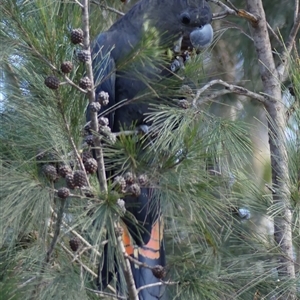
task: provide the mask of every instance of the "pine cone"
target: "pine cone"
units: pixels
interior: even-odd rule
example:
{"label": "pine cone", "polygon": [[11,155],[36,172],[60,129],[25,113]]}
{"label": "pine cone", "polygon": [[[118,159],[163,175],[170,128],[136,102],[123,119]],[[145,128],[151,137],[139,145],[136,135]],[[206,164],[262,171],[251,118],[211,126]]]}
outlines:
{"label": "pine cone", "polygon": [[55,181],[57,179],[58,175],[56,169],[53,165],[44,165],[42,171],[43,169],[43,172],[47,178],[51,181]]}
{"label": "pine cone", "polygon": [[59,88],[60,83],[59,79],[55,76],[50,76],[46,77],[46,78],[44,82],[47,87],[51,89],[55,89],[54,90]]}
{"label": "pine cone", "polygon": [[85,62],[89,61],[90,57],[90,52],[86,50],[79,50],[77,53],[77,57],[80,62]]}
{"label": "pine cone", "polygon": [[104,106],[108,105],[109,101],[109,94],[107,92],[101,91],[97,96],[97,100],[100,104]]}
{"label": "pine cone", "polygon": [[83,32],[81,28],[77,28],[79,29],[73,29],[71,32],[71,42],[74,44],[78,44],[83,42]]}
{"label": "pine cone", "polygon": [[92,135],[87,135],[85,138],[85,142],[90,146],[94,146],[94,136]]}
{"label": "pine cone", "polygon": [[149,184],[149,180],[147,175],[145,174],[141,174],[138,178],[139,185],[141,186],[145,186]]}
{"label": "pine cone", "polygon": [[67,176],[65,175],[72,173],[72,170],[70,166],[66,165],[61,165],[59,168],[58,172],[60,173],[58,174],[64,178]]}
{"label": "pine cone", "polygon": [[87,182],[86,181],[86,176],[84,171],[78,170],[76,171],[75,171],[73,176],[74,180],[74,182],[75,186],[82,187],[86,186]]}
{"label": "pine cone", "polygon": [[90,89],[92,85],[90,80],[89,77],[85,76],[86,77],[81,78],[79,82],[79,87],[80,87],[85,90]]}
{"label": "pine cone", "polygon": [[166,275],[166,271],[164,267],[160,265],[157,265],[152,268],[152,272],[155,277],[159,279],[163,279]]}
{"label": "pine cone", "polygon": [[98,102],[93,102],[89,105],[91,112],[98,112],[101,108],[101,104]]}
{"label": "pine cone", "polygon": [[133,184],[129,186],[128,185],[127,192],[130,194],[135,197],[136,197],[140,196],[141,192],[140,186],[137,184],[135,183]]}
{"label": "pine cone", "polygon": [[61,71],[66,74],[71,72],[73,67],[73,65],[71,61],[66,61],[62,63],[60,69],[61,67]]}
{"label": "pine cone", "polygon": [[39,161],[44,160],[47,154],[45,150],[41,149],[40,148],[37,152],[36,159]]}
{"label": "pine cone", "polygon": [[58,197],[63,199],[67,198],[70,194],[70,190],[68,188],[64,187],[63,187],[59,189],[57,193],[57,195]]}
{"label": "pine cone", "polygon": [[124,178],[126,182],[126,184],[130,185],[134,183],[135,182],[135,178],[132,172],[126,172],[124,176]]}
{"label": "pine cone", "polygon": [[74,182],[74,178],[73,174],[70,173],[65,176],[66,185],[68,188],[73,190],[73,188],[74,190],[76,186]]}
{"label": "pine cone", "polygon": [[93,156],[91,152],[89,151],[84,151],[81,155],[82,162],[85,163],[88,159],[93,158]]}
{"label": "pine cone", "polygon": [[92,174],[96,172],[98,167],[98,165],[97,161],[93,158],[89,158],[84,164],[85,169],[87,173]]}
{"label": "pine cone", "polygon": [[119,192],[124,193],[126,189],[126,182],[124,178],[125,177],[120,176],[116,176],[114,179],[115,189]]}
{"label": "pine cone", "polygon": [[70,247],[72,250],[72,251],[76,252],[79,248],[81,244],[81,240],[77,237],[73,237],[75,238],[70,239],[69,243]]}
{"label": "pine cone", "polygon": [[108,126],[109,125],[109,121],[108,118],[104,117],[99,117],[98,120],[99,125],[102,126]]}

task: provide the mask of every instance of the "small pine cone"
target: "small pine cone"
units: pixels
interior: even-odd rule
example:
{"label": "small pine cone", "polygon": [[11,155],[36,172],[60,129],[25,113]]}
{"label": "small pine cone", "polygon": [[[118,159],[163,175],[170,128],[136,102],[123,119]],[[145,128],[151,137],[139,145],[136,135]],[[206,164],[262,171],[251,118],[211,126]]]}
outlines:
{"label": "small pine cone", "polygon": [[178,101],[178,103],[179,107],[180,107],[184,109],[186,109],[190,107],[190,105],[189,101],[186,100],[186,99],[182,99]]}
{"label": "small pine cone", "polygon": [[145,186],[149,184],[149,180],[147,175],[145,174],[141,174],[138,178],[138,182],[140,186]]}
{"label": "small pine cone", "polygon": [[43,172],[47,178],[51,181],[55,181],[58,177],[58,175],[56,169],[53,165],[44,165],[43,168]]}
{"label": "small pine cone", "polygon": [[83,42],[83,33],[82,29],[78,28],[79,29],[73,29],[71,32],[71,42],[74,44],[78,44]]}
{"label": "small pine cone", "polygon": [[90,57],[90,52],[86,50],[79,50],[77,53],[77,57],[80,62],[85,62],[89,61]]}
{"label": "small pine cone", "polygon": [[136,183],[133,184],[128,186],[127,191],[130,194],[135,197],[136,197],[140,196],[141,192],[140,186]]}
{"label": "small pine cone", "polygon": [[71,72],[73,67],[73,65],[71,61],[66,61],[62,63],[60,69],[61,67],[61,71],[66,74]]}
{"label": "small pine cone", "polygon": [[79,82],[79,87],[80,87],[85,90],[90,89],[92,85],[90,80],[89,77],[85,76],[86,77],[81,78]]}
{"label": "small pine cone", "polygon": [[54,164],[56,164],[59,159],[58,155],[56,154],[58,153],[52,152],[48,152],[47,155],[47,161],[48,159],[49,163]]}
{"label": "small pine cone", "polygon": [[61,165],[59,168],[58,172],[61,177],[65,178],[67,174],[73,173],[72,172],[72,170],[70,166],[66,165]]}
{"label": "small pine cone", "polygon": [[120,192],[125,192],[126,188],[126,182],[124,178],[125,177],[120,176],[116,176],[114,179],[115,189]]}
{"label": "small pine cone", "polygon": [[68,188],[64,187],[63,187],[59,189],[57,193],[57,195],[58,197],[63,199],[67,198],[70,194],[70,190]]}
{"label": "small pine cone", "polygon": [[89,105],[91,112],[98,112],[101,108],[101,104],[98,102],[93,102]]}
{"label": "small pine cone", "polygon": [[155,277],[159,279],[163,279],[166,275],[166,271],[164,267],[160,265],[157,265],[152,268],[152,272]]}
{"label": "small pine cone", "polygon": [[93,158],[89,158],[84,164],[85,169],[87,173],[92,174],[96,172],[98,167],[98,165],[97,161]]}
{"label": "small pine cone", "polygon": [[55,90],[59,88],[60,83],[59,79],[55,76],[49,76],[47,77],[46,77],[44,82],[47,87],[51,89],[54,89]]}
{"label": "small pine cone", "polygon": [[126,212],[126,210],[125,201],[122,199],[118,199],[117,202],[117,204],[120,208],[123,214],[127,213]]}
{"label": "small pine cone", "polygon": [[192,95],[193,93],[193,91],[191,87],[187,85],[182,85],[180,88],[179,92],[182,94],[187,95]]}
{"label": "small pine cone", "polygon": [[102,91],[98,94],[97,99],[97,100],[101,105],[105,106],[109,104],[109,94],[106,92]]}
{"label": "small pine cone", "polygon": [[109,121],[108,118],[104,117],[99,117],[98,120],[99,125],[104,126],[108,126],[109,125]]}
{"label": "small pine cone", "polygon": [[66,185],[68,188],[73,190],[73,188],[74,190],[76,186],[74,182],[74,178],[73,174],[69,173],[71,174],[67,174],[65,177]]}
{"label": "small pine cone", "polygon": [[39,161],[44,160],[47,154],[45,150],[41,149],[40,148],[37,152],[36,159]]}
{"label": "small pine cone", "polygon": [[73,237],[75,238],[70,239],[69,243],[70,247],[72,250],[72,251],[76,252],[79,248],[81,244],[81,240],[77,237]]}
{"label": "small pine cone", "polygon": [[87,135],[85,138],[85,142],[90,146],[94,146],[94,136],[92,135]]}
{"label": "small pine cone", "polygon": [[127,184],[129,185],[134,183],[135,182],[135,178],[132,172],[126,172],[124,176],[124,177],[126,184]]}
{"label": "small pine cone", "polygon": [[101,133],[107,136],[109,136],[111,133],[111,128],[108,126],[101,126],[100,124],[99,129],[99,133]]}
{"label": "small pine cone", "polygon": [[84,151],[81,155],[82,162],[85,163],[88,159],[93,158],[93,156],[91,152],[89,151]]}
{"label": "small pine cone", "polygon": [[86,181],[86,175],[84,171],[78,170],[76,171],[75,171],[73,176],[74,178],[74,182],[75,186],[82,187],[86,186],[87,182]]}

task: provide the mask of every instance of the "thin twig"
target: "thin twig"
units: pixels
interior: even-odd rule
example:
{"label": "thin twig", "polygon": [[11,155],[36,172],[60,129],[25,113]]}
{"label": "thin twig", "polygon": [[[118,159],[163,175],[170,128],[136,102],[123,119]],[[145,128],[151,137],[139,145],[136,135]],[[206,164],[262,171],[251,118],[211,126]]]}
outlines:
{"label": "thin twig", "polygon": [[165,285],[177,285],[181,282],[175,282],[165,281],[167,282],[163,281],[159,281],[161,282],[157,282],[155,283],[149,284],[142,286],[139,288],[137,290],[138,294],[141,290],[148,288],[156,286]]}
{"label": "thin twig", "polygon": [[265,184],[266,187],[274,194],[276,194],[276,190],[269,185],[270,184]]}
{"label": "thin twig", "polygon": [[231,2],[232,1],[226,0],[226,2],[227,2],[233,7],[231,8],[225,4],[221,1],[217,0],[208,0],[211,2],[219,6],[223,9],[223,11],[219,13],[214,13],[213,15],[213,19],[220,19],[224,18],[229,15],[233,15],[238,16],[244,18],[248,20],[252,23],[256,23],[258,22],[258,18],[252,14],[242,9],[239,9],[234,6]]}
{"label": "thin twig", "polygon": [[53,252],[58,239],[61,227],[64,211],[64,210],[66,203],[66,199],[60,199],[60,208],[59,208],[56,220],[56,223],[55,232],[49,248],[46,255],[46,259],[45,259],[47,263],[50,261],[51,256]]}
{"label": "thin twig", "polygon": [[[221,85],[225,86],[226,90],[222,91],[218,94],[214,93],[214,97],[221,95],[229,93],[234,93],[247,96],[248,97],[255,99],[262,103],[266,103],[266,98],[263,96],[259,94],[253,92],[243,87],[235,85],[229,84],[226,82],[222,80],[217,79],[211,81],[197,91],[195,98],[193,100],[193,106],[197,107],[197,102],[202,94],[208,89],[214,85],[220,84]],[[212,98],[210,96],[206,96],[205,100],[206,99]],[[199,103],[203,103],[202,101]]]}
{"label": "thin twig", "polygon": [[86,182],[89,189],[91,189],[90,182],[89,184],[89,179],[85,170],[85,168],[80,155],[78,151],[75,143],[71,133],[70,127],[65,114],[64,110],[62,106],[62,102],[59,98],[58,101],[58,108],[62,116],[69,141],[72,146],[76,159],[80,167],[80,168],[84,173]]}
{"label": "thin twig", "polygon": [[267,26],[269,30],[279,43],[282,47],[283,45],[283,44],[282,40],[281,40],[273,29],[270,25],[271,24],[267,23]]}
{"label": "thin twig", "polygon": [[127,298],[128,297],[121,296],[117,296],[113,294],[101,291],[91,289],[86,287],[85,289],[91,292],[102,296],[106,296],[111,297],[117,299],[122,299],[126,300]]}
{"label": "thin twig", "polygon": [[[76,261],[88,272],[94,277],[98,277],[98,275],[94,272],[87,266],[78,258],[75,258]],[[73,251],[72,253],[62,242],[59,242],[60,246],[69,254],[73,257],[74,257]],[[50,236],[53,236],[53,234],[50,234]]]}
{"label": "thin twig", "polygon": [[280,80],[284,81],[287,75],[286,74],[286,68],[288,64],[289,60],[288,58],[293,48],[293,47],[295,40],[300,28],[300,16],[299,7],[298,10],[297,15],[295,18],[294,24],[291,30],[288,38],[285,44],[285,48],[282,54],[282,58],[281,63],[277,68],[278,75]]}
{"label": "thin twig", "polygon": [[[98,250],[87,241],[76,231],[65,222],[62,219],[62,225],[68,229],[68,231],[75,235],[78,238],[88,247],[98,256],[101,257],[102,255]],[[50,209],[54,216],[55,217],[57,218],[57,214],[54,211],[52,207]],[[101,243],[101,245],[107,244],[105,243],[109,242],[106,240]]]}
{"label": "thin twig", "polygon": [[100,3],[99,1],[91,0],[90,2],[99,6],[103,9],[106,10],[113,12],[121,16],[125,15],[124,14],[124,13],[116,9],[105,4]]}

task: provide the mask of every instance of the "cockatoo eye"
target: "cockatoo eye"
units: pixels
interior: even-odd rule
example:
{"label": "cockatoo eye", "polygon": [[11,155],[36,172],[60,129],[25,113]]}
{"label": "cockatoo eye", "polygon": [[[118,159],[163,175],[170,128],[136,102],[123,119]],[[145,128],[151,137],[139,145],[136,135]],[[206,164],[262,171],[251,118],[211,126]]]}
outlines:
{"label": "cockatoo eye", "polygon": [[190,16],[189,14],[185,12],[186,13],[182,13],[180,17],[181,21],[184,25],[188,25],[190,22],[191,21]]}

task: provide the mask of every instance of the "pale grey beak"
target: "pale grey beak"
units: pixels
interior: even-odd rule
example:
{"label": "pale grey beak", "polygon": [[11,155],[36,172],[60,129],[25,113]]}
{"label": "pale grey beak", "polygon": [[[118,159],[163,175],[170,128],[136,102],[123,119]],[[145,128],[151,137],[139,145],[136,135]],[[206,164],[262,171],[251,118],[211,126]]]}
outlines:
{"label": "pale grey beak", "polygon": [[193,46],[194,47],[199,50],[207,47],[210,45],[213,39],[213,30],[211,25],[209,24],[207,24],[203,26],[194,30],[190,33],[190,41]]}

